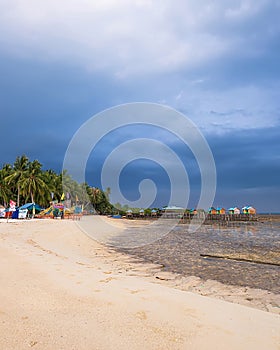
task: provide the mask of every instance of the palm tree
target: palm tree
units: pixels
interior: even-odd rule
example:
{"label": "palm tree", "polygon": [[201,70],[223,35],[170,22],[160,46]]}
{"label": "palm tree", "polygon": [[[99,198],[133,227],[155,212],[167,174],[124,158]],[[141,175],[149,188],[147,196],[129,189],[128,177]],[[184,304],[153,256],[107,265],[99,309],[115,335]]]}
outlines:
{"label": "palm tree", "polygon": [[95,210],[97,209],[97,205],[100,194],[100,190],[98,188],[94,187],[90,190],[92,190],[92,197],[93,205]]}
{"label": "palm tree", "polygon": [[46,204],[50,202],[50,200],[56,199],[60,198],[63,191],[62,190],[62,176],[61,174],[57,174],[52,170],[50,169],[43,172],[43,179],[49,191],[46,194],[44,199]]}
{"label": "palm tree", "polygon": [[109,202],[110,200],[111,188],[109,187],[107,187],[105,193],[106,198]]}
{"label": "palm tree", "polygon": [[99,213],[104,214],[111,213],[113,209],[113,207],[108,200],[106,194],[101,190],[98,188],[94,187],[90,189],[91,194],[91,198],[94,209]]}
{"label": "palm tree", "polygon": [[12,171],[12,167],[8,164],[6,164],[0,171],[0,199],[3,203],[5,207],[6,207],[10,197],[12,196],[12,192],[9,185],[8,184],[6,178],[10,175]]}
{"label": "palm tree", "polygon": [[21,187],[22,187],[22,192],[26,199],[30,198],[32,203],[35,203],[34,199],[37,199],[40,204],[42,203],[43,199],[47,192],[49,192],[49,189],[44,180],[43,173],[41,169],[42,165],[41,164],[38,160],[34,160],[33,162],[29,162],[29,164],[27,170],[24,175],[19,182]]}
{"label": "palm tree", "polygon": [[11,186],[17,187],[17,206],[19,206],[20,198],[20,191],[21,187],[20,187],[22,179],[25,177],[28,167],[29,162],[28,158],[24,155],[20,157],[17,157],[13,167],[13,170],[11,174],[6,177],[6,182],[7,180],[8,185],[13,185]]}

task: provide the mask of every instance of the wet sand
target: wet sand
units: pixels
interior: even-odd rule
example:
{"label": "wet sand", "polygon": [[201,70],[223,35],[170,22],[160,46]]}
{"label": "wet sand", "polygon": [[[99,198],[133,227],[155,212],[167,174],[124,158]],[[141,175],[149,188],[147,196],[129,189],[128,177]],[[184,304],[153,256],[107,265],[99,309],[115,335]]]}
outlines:
{"label": "wet sand", "polygon": [[[277,313],[277,295],[266,291],[247,288],[246,292],[211,280],[206,282],[194,276],[184,277],[164,271],[160,265],[134,262],[132,258],[102,245],[86,236],[73,221],[47,220],[35,221],[11,222],[0,221],[0,349],[8,349],[93,349],[251,349],[279,349],[280,317]],[[200,294],[213,293],[217,298],[211,298],[182,290],[188,285],[201,290]],[[259,306],[256,300],[261,301],[270,312],[255,309]],[[232,298],[233,303],[218,299]],[[245,302],[249,307],[236,304]]]}

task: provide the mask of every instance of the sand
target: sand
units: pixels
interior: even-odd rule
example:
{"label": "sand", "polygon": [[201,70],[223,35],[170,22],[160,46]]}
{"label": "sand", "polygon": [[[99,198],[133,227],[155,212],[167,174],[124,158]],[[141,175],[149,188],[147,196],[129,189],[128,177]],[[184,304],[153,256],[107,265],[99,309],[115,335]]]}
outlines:
{"label": "sand", "polygon": [[[163,271],[155,264],[141,264],[133,262],[130,257],[117,253],[113,249],[102,245],[85,235],[72,220],[37,220],[8,222],[1,220],[0,227],[0,349],[115,349],[280,349],[280,317],[277,313],[279,308],[273,306],[273,298],[279,297],[274,295],[270,301],[271,309],[267,308],[268,312],[256,308],[261,306],[246,299],[251,291],[240,293],[212,281],[205,282],[203,292],[199,294],[183,290],[184,285],[197,285],[195,276],[183,279]],[[269,297],[264,291],[255,291],[265,304],[264,298]],[[202,294],[215,289],[215,298]],[[127,224],[121,221],[117,224],[122,228]],[[252,303],[248,306],[239,304],[245,302]],[[219,300],[221,297],[233,301]]]}

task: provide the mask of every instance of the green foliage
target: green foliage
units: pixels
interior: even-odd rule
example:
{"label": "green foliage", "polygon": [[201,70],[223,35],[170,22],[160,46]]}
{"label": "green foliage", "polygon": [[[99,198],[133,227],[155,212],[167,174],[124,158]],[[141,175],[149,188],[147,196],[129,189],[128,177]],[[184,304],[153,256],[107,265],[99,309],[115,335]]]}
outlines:
{"label": "green foliage", "polygon": [[96,212],[100,214],[109,214],[113,213],[113,206],[109,203],[110,188],[107,188],[106,193],[99,189],[94,187],[90,187],[87,183],[80,184],[71,178],[71,176],[65,171],[59,175],[52,170],[42,170],[42,164],[37,160],[31,161],[24,155],[20,157],[17,157],[13,165],[5,164],[0,171],[0,204],[7,206],[10,199],[16,200],[18,206],[28,202],[34,202],[43,207],[48,207],[52,200],[61,201],[63,194],[67,199],[67,193],[71,198],[71,205],[76,204],[82,205],[86,210],[86,206],[92,205]]}
{"label": "green foliage", "polygon": [[92,188],[90,188],[88,192],[92,204],[97,213],[102,214],[112,214],[113,212],[113,205],[109,203],[108,196],[103,191],[98,188],[94,187]]}
{"label": "green foliage", "polygon": [[6,207],[9,200],[10,199],[14,199],[13,195],[12,197],[12,192],[9,185],[8,184],[8,180],[7,182],[6,178],[11,175],[12,169],[12,167],[11,166],[6,164],[3,167],[0,171],[0,204],[2,204]]}

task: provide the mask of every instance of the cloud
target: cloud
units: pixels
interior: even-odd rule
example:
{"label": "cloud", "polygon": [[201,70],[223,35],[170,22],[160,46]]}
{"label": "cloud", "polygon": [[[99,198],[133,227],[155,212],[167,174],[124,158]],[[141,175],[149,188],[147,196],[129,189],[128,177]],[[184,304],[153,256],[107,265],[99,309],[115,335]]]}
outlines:
{"label": "cloud", "polygon": [[216,89],[196,89],[190,85],[185,87],[184,91],[180,91],[180,99],[175,96],[167,102],[176,108],[192,119],[200,127],[204,134],[221,134],[230,132],[234,130],[264,129],[279,126],[280,122],[280,107],[278,103],[278,95],[279,87],[247,86],[225,89],[222,91],[216,91]]}
{"label": "cloud", "polygon": [[[107,0],[102,2],[65,0],[59,2],[55,1],[30,0],[26,2],[18,0],[12,0],[8,2],[2,1],[0,40],[7,50],[21,56],[37,57],[39,60],[75,62],[90,71],[108,70],[118,79],[152,73],[173,72],[182,69],[194,69],[208,62],[230,55],[259,55],[263,48],[259,46],[264,36],[279,34],[279,27],[273,20],[268,26],[260,21],[261,16],[279,8],[276,1],[226,1],[211,2],[199,1],[178,1],[175,6],[171,0],[160,2],[149,1]],[[247,26],[248,31],[241,36],[240,28]],[[258,42],[254,35],[257,30]],[[256,26],[256,19],[260,22]],[[254,23],[254,27],[248,25]]]}
{"label": "cloud", "polygon": [[[60,170],[64,153],[70,139],[83,122],[96,113],[119,104],[138,101],[159,102],[175,108],[193,120],[201,129],[212,147],[218,171],[218,205],[233,205],[237,197],[253,203],[268,205],[272,200],[275,211],[279,206],[279,185],[278,180],[280,113],[280,64],[280,26],[279,15],[280,5],[278,0],[230,0],[226,1],[184,0],[155,2],[151,0],[106,0],[102,1],[80,0],[45,1],[41,0],[0,0],[0,35],[1,145],[4,150],[10,145],[3,155],[2,161],[13,162],[17,155],[25,152],[33,158],[38,158],[47,166]],[[100,147],[94,170],[93,180],[97,179],[105,157],[115,146],[131,137],[156,137],[172,147],[190,167],[190,181],[196,190],[200,181],[197,165],[184,148],[163,131],[146,128],[143,133],[126,129],[112,134]],[[133,175],[140,177],[141,169],[161,182],[162,174],[156,167],[147,168],[140,162],[140,171],[137,165],[130,164],[123,180],[128,189],[133,187]]]}

